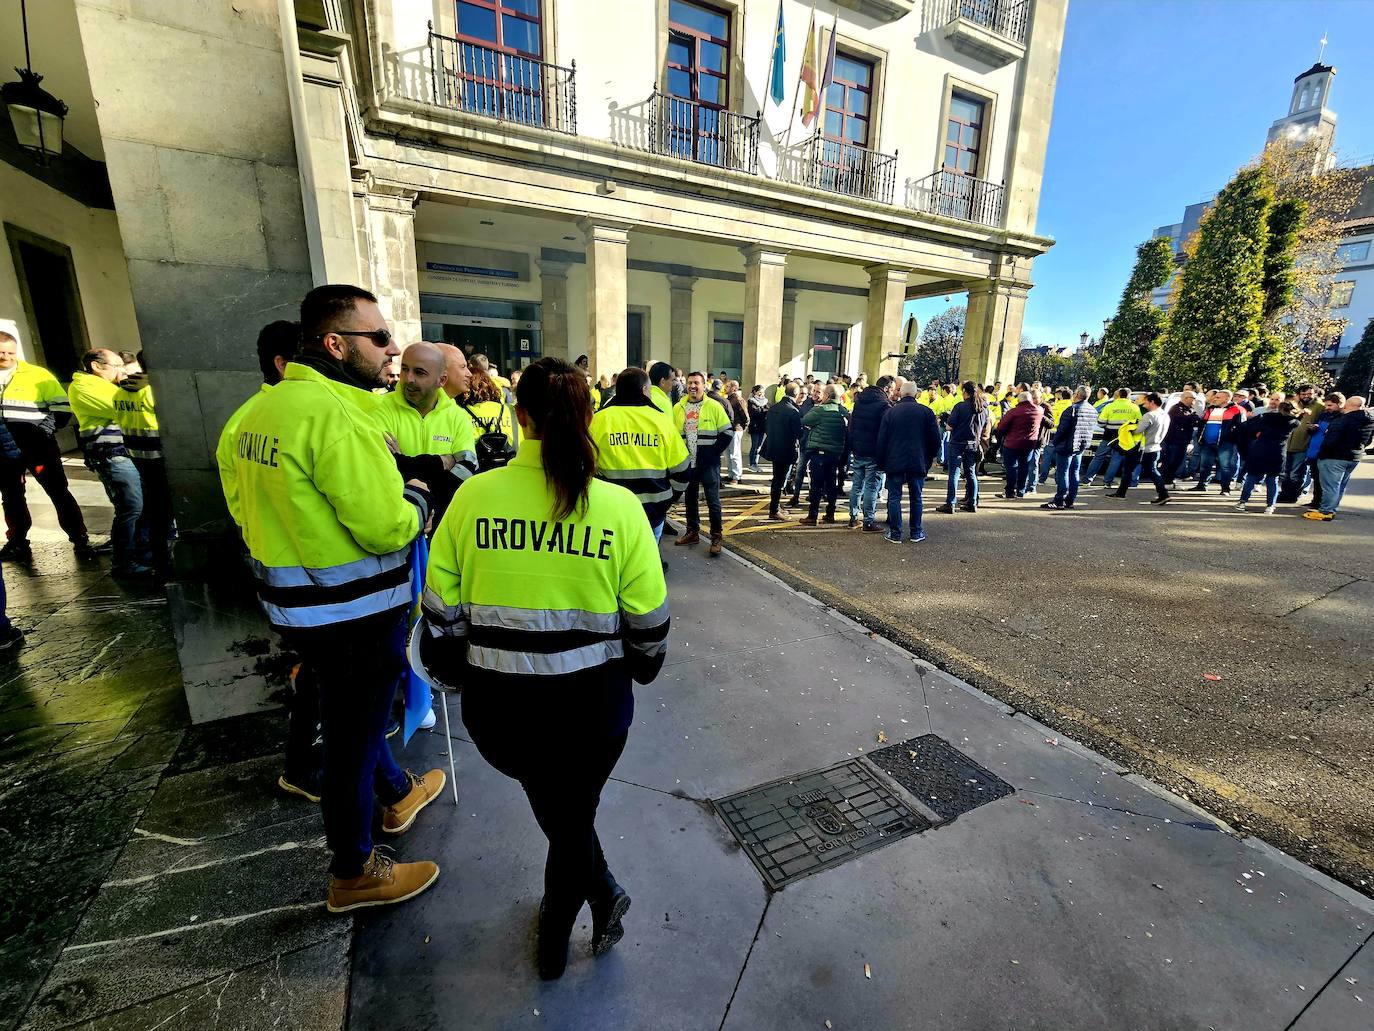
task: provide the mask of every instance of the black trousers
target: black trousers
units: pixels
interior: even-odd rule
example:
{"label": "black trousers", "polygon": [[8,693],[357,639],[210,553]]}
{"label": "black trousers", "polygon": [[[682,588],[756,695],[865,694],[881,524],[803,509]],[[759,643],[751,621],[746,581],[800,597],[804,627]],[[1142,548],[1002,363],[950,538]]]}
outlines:
{"label": "black trousers", "polygon": [[611,875],[594,825],[601,793],[625,747],[628,732],[605,736],[580,730],[572,735],[552,726],[543,734],[537,726],[532,733],[528,722],[511,721],[500,703],[490,705],[477,693],[470,689],[463,694],[463,721],[478,751],[492,767],[522,784],[536,821],[548,840],[545,874],[545,913],[547,920],[570,927],[586,901],[605,896]]}
{"label": "black trousers", "polygon": [[152,560],[153,567],[161,573],[170,570],[170,544],[174,519],[170,488],[163,459],[133,459],[142,483],[143,505],[137,532],[140,540]]}
{"label": "black trousers", "polygon": [[1167,496],[1168,492],[1164,485],[1166,480],[1160,467],[1161,452],[1151,452],[1142,454],[1141,447],[1137,446],[1125,452],[1125,456],[1119,472],[1120,480],[1116,493],[1117,497],[1126,497],[1137,464],[1141,467],[1142,476],[1152,482],[1159,498]]}
{"label": "black trousers", "polygon": [[775,461],[772,464],[772,474],[770,486],[770,514],[776,515],[780,509],[781,499],[790,472],[795,462]]}
{"label": "black trousers", "polygon": [[24,457],[22,463],[5,462],[0,470],[0,496],[10,539],[24,540],[32,526],[32,518],[25,501],[25,474],[30,472],[52,502],[61,528],[73,542],[84,542],[88,535],[79,506],[69,488],[56,442],[52,436],[44,434],[38,439],[31,432],[16,440]]}
{"label": "black trousers", "polygon": [[840,461],[840,455],[829,455],[817,452],[813,454],[810,465],[811,487],[809,497],[809,518],[816,519],[821,501],[825,501],[827,516],[834,517],[839,489],[838,472]]}

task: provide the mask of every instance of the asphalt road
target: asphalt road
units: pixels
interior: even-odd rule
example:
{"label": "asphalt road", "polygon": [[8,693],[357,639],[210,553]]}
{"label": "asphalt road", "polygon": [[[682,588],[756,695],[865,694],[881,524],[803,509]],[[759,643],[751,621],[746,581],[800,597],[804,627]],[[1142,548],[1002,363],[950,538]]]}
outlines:
{"label": "asphalt road", "polygon": [[1153,491],[1139,487],[1126,502],[1103,500],[1101,488],[1088,489],[1074,512],[1046,512],[1034,500],[998,501],[987,483],[980,513],[944,515],[931,511],[946,489],[943,476],[929,481],[925,543],[895,545],[848,528],[766,524],[754,490],[766,490],[766,477],[751,476],[727,503],[727,546],[906,646],[924,658],[1205,806],[1237,826],[1374,895],[1374,666],[1368,641],[1374,632],[1374,461],[1364,462],[1336,522],[1318,523],[1299,518],[1303,508],[1283,506],[1275,516],[1231,511],[1233,499],[1184,493],[1163,509],[1147,504]]}

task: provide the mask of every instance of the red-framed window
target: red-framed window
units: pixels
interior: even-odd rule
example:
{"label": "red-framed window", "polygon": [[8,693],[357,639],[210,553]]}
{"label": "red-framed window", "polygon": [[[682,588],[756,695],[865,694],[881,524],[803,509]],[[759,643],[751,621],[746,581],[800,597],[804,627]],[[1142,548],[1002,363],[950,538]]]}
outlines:
{"label": "red-framed window", "polygon": [[833,79],[828,91],[824,127],[824,138],[830,141],[862,147],[869,147],[875,65],[871,62],[837,52]]}
{"label": "red-framed window", "polygon": [[943,166],[945,170],[971,176],[978,175],[980,156],[983,143],[986,102],[962,93],[955,92],[951,94],[945,141]]}
{"label": "red-framed window", "polygon": [[731,18],[729,12],[692,0],[669,0],[669,35],[667,59],[667,92],[674,96],[696,102],[711,108],[724,109],[729,107],[729,69]]}
{"label": "red-framed window", "polygon": [[456,0],[456,34],[458,39],[504,53],[543,60],[542,21],[542,0]]}

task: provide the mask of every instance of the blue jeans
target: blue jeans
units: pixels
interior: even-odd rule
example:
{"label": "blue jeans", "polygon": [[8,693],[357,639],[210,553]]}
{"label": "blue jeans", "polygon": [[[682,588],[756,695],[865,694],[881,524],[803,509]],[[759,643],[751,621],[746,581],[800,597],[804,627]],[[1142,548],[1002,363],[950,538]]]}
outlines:
{"label": "blue jeans", "polygon": [[1042,482],[1048,482],[1051,469],[1056,468],[1061,456],[1052,446],[1046,446],[1041,449],[1041,458],[1039,466],[1037,483]]}
{"label": "blue jeans", "polygon": [[1081,465],[1083,456],[1082,452],[1065,453],[1056,451],[1056,466],[1055,470],[1056,490],[1053,503],[1070,507],[1074,504],[1079,490]]}
{"label": "blue jeans", "polygon": [[139,545],[139,526],[143,510],[143,493],[142,482],[133,460],[125,455],[94,459],[92,464],[114,508],[111,530],[112,568],[118,572],[140,572],[149,569],[148,555]]}
{"label": "blue jeans", "polygon": [[[977,506],[979,491],[977,471],[979,456],[977,448],[962,441],[951,447],[948,457],[948,479],[946,503],[951,506],[955,504],[959,486],[958,482],[961,469],[967,481],[966,490],[968,503]],[[889,486],[889,502],[893,491]]]}
{"label": "blue jeans", "polygon": [[1040,461],[1043,448],[1037,447],[1031,449],[1027,457],[1027,463],[1028,467],[1026,479],[1026,492],[1034,493],[1041,479],[1040,470]]}
{"label": "blue jeans", "polygon": [[1009,496],[1025,491],[1029,473],[1029,463],[1030,449],[1023,449],[1011,448],[1004,445],[1002,449],[1006,488],[1005,492]]}
{"label": "blue jeans", "polygon": [[1113,446],[1111,441],[1104,438],[1097,446],[1092,459],[1083,478],[1088,480],[1092,479],[1109,467],[1109,462],[1115,457],[1119,465],[1120,458],[1118,450]]}
{"label": "blue jeans", "polygon": [[950,432],[944,429],[941,434],[940,454],[939,463],[944,466],[948,463],[950,446]]}
{"label": "blue jeans", "polygon": [[1209,483],[1214,467],[1223,491],[1229,491],[1234,477],[1238,459],[1236,445],[1228,443],[1211,444],[1200,443],[1196,449],[1199,454],[1199,462],[1198,485],[1204,487]]}
{"label": "blue jeans", "polygon": [[901,538],[903,526],[901,501],[904,486],[909,494],[910,522],[910,534],[912,538],[923,535],[923,493],[924,477],[909,473],[899,473],[888,476],[888,534]]}
{"label": "blue jeans", "polygon": [[1278,476],[1273,474],[1261,476],[1249,471],[1244,477],[1239,502],[1244,503],[1248,502],[1257,483],[1262,479],[1265,485],[1266,493],[1266,506],[1272,506],[1276,504],[1278,492]]}
{"label": "blue jeans", "polygon": [[849,510],[851,519],[857,518],[861,508],[865,525],[875,522],[877,498],[882,473],[878,470],[875,458],[854,456],[851,460],[851,485],[849,493]]}
{"label": "blue jeans", "polygon": [[1358,460],[1322,459],[1317,462],[1322,490],[1322,500],[1318,510],[1324,514],[1334,514],[1337,510],[1344,493],[1358,464]]}
{"label": "blue jeans", "polygon": [[1304,492],[1310,484],[1310,472],[1305,452],[1299,451],[1286,454],[1284,477],[1288,482],[1295,496]]}
{"label": "blue jeans", "polygon": [[408,611],[404,607],[374,616],[310,630],[285,630],[281,636],[319,679],[320,718],[324,744],[323,815],[327,844],[333,856],[330,871],[337,878],[357,877],[371,852],[374,798],[389,806],[401,801],[410,789],[406,776],[396,763],[384,734],[397,684],[406,666],[405,649]]}
{"label": "blue jeans", "polygon": [[766,434],[761,432],[756,434],[751,431],[750,436],[749,467],[753,468],[757,467],[760,452],[766,438]]}

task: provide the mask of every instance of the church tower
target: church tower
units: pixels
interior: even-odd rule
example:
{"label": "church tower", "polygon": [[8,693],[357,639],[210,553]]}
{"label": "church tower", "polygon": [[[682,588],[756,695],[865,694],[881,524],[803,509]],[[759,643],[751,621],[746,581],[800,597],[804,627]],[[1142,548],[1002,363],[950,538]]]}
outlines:
{"label": "church tower", "polygon": [[[1334,141],[1337,115],[1327,107],[1335,68],[1318,62],[1295,78],[1288,114],[1274,121],[1268,132],[1267,142],[1288,138],[1297,143],[1303,143],[1315,137],[1323,139],[1328,152]],[[1325,160],[1328,168],[1333,156],[1327,153]]]}

